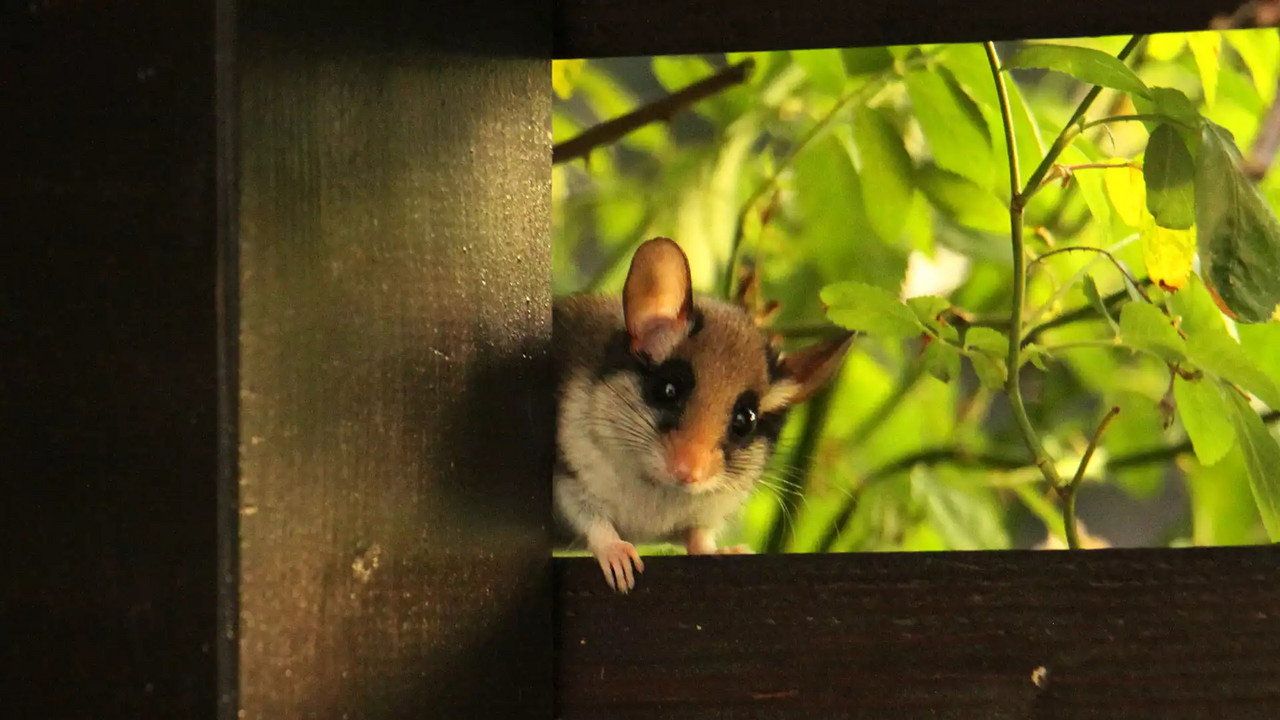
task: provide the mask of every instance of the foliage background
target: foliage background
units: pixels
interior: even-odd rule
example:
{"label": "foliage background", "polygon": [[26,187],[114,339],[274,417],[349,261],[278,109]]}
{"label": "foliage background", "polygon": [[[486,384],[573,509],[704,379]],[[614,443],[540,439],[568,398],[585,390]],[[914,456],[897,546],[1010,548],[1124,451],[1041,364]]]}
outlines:
{"label": "foliage background", "polygon": [[[980,45],[945,45],[556,62],[553,139],[556,143],[747,58],[755,63],[748,81],[696,104],[665,123],[655,123],[553,170],[553,280],[555,293],[620,291],[632,249],[655,234],[675,237],[688,252],[697,291],[722,294],[737,245],[742,259],[754,261],[764,296],[782,303],[770,326],[792,347],[811,341],[830,324],[818,294],[828,285],[852,279],[903,297],[941,295],[977,322],[1007,320],[1011,299],[1007,158],[1000,114],[988,62]],[[956,377],[945,383],[923,370],[919,338],[860,337],[833,388],[793,413],[766,481],[748,504],[730,541],[781,551],[995,549],[1058,543],[1063,527],[1057,497],[1031,463],[1004,396],[967,358]],[[1129,292],[1117,269],[1093,253],[1060,253],[1039,264],[1028,283],[1029,327],[1068,313],[1082,318],[1046,329],[1036,340],[1053,350],[1041,369],[1025,367],[1022,386],[1032,421],[1068,478],[1106,408],[1122,408],[1102,440],[1080,492],[1080,515],[1095,543],[1132,546],[1247,544],[1267,541],[1238,444],[1210,466],[1187,448],[1183,418],[1173,415],[1169,364],[1118,345],[1109,320],[1091,310],[1090,285],[1116,309]],[[1145,39],[1128,63],[1145,83],[1184,91],[1204,116],[1229,130],[1246,156],[1275,97],[1280,44],[1275,30],[1158,35]],[[1025,211],[1032,256],[1073,244],[1109,249],[1136,277],[1177,272],[1190,253],[1159,250],[1194,241],[1194,235],[1151,240],[1158,230],[1143,221],[1142,173],[1124,167],[1076,169],[1038,193]],[[1023,179],[1030,174],[1089,86],[1060,72],[1013,71],[1011,97]],[[1142,160],[1150,128],[1134,121],[1091,128],[1058,161],[1073,166]],[[1271,380],[1280,384],[1280,335],[1272,323],[1234,329],[1246,353]],[[1089,117],[1142,112],[1125,93],[1106,90]],[[1116,53],[1128,37],[1053,41]],[[1267,172],[1258,186],[1273,208],[1280,202],[1280,177]],[[1000,45],[1002,57],[1013,57],[1025,44]]]}

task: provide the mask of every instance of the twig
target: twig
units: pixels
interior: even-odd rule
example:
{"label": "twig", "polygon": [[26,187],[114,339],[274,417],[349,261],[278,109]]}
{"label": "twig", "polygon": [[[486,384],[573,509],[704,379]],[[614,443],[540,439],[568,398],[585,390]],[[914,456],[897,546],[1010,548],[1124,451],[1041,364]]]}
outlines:
{"label": "twig", "polygon": [[1028,272],[1037,264],[1050,257],[1057,254],[1080,251],[1101,254],[1111,261],[1111,262],[1130,284],[1143,298],[1146,302],[1151,303],[1150,299],[1141,288],[1137,279],[1122,265],[1112,253],[1104,249],[1090,246],[1071,246],[1056,249],[1045,253],[1032,260],[1027,267]]}
{"label": "twig", "polygon": [[1268,172],[1280,147],[1280,85],[1278,85],[1277,94],[1261,123],[1249,156],[1245,164],[1246,173],[1256,182],[1260,182]]}
{"label": "twig", "polygon": [[754,60],[746,59],[682,89],[624,115],[591,127],[575,137],[553,146],[552,164],[560,164],[577,158],[586,157],[595,148],[615,142],[629,133],[652,122],[668,121],[679,112],[699,101],[745,81],[754,66]]}
{"label": "twig", "polygon": [[1083,478],[1089,463],[1106,429],[1116,415],[1120,414],[1120,406],[1113,406],[1100,423],[1085,452],[1071,481],[1064,487],[1058,490],[1063,499],[1063,512],[1064,526],[1067,543],[1069,548],[1074,550],[1080,547],[1076,517],[1076,497],[1078,488]]}
{"label": "twig", "polygon": [[1079,127],[1081,132],[1097,126],[1118,122],[1159,122],[1177,125],[1188,129],[1192,129],[1176,119],[1162,114],[1131,114],[1127,115],[1121,115],[1109,116],[1081,123]]}
{"label": "twig", "polygon": [[[1014,201],[1023,207],[1040,187],[1043,180],[1061,153],[1081,129],[1079,122],[1097,97],[1103,91],[1103,86],[1094,86],[1079,103],[1069,120],[1065,124],[1038,167],[1032,173],[1021,192],[1014,191]],[[1144,36],[1139,34],[1132,37],[1116,57],[1121,61],[1125,60],[1139,44]],[[989,57],[994,51],[993,45],[989,53]],[[998,84],[1002,84],[1002,78],[998,78]]]}
{"label": "twig", "polygon": [[[1023,203],[1021,199],[1018,161],[1012,115],[1007,89],[994,43],[987,41],[984,45],[998,96],[1005,133],[1010,181],[1010,229],[1014,275],[1013,280],[1013,299],[1010,319],[1006,390],[1012,411],[1025,443],[1046,480],[1054,487],[1061,484],[1056,470],[1031,423],[1022,398],[1020,386],[1021,345],[1027,269],[1023,233]],[[1040,168],[1046,168],[1052,165],[1047,155]],[[1097,94],[1092,92],[1089,101]]]}
{"label": "twig", "polygon": [[[1077,308],[1036,326],[1027,332],[1022,342],[1024,348],[1038,340],[1040,335],[1047,331],[1075,322],[1087,319],[1103,319],[1096,309],[1091,303]],[[1102,299],[1102,305],[1112,312],[1119,302],[1128,298],[1128,290],[1119,290]],[[1150,285],[1152,281],[1144,278],[1138,285],[1143,286]]]}

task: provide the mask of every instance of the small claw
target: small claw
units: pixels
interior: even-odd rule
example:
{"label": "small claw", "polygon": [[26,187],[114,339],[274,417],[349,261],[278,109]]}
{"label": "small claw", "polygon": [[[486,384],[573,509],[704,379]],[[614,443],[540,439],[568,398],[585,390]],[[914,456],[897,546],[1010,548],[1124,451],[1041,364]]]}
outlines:
{"label": "small claw", "polygon": [[645,566],[633,544],[619,540],[595,553],[597,560],[605,576],[606,581],[611,589],[624,594],[635,587],[635,572],[643,572]]}

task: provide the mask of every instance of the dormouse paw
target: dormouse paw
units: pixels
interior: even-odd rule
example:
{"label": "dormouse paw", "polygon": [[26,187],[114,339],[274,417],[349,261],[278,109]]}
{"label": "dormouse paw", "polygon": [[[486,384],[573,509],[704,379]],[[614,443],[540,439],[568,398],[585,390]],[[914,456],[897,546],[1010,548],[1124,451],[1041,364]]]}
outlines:
{"label": "dormouse paw", "polygon": [[724,555],[732,555],[755,554],[753,550],[746,544],[740,544],[730,547],[724,547],[717,549],[716,553]]}
{"label": "dormouse paw", "polygon": [[644,564],[635,547],[629,542],[617,540],[593,552],[604,574],[606,581],[611,588],[624,594],[635,587],[635,574],[644,571]]}

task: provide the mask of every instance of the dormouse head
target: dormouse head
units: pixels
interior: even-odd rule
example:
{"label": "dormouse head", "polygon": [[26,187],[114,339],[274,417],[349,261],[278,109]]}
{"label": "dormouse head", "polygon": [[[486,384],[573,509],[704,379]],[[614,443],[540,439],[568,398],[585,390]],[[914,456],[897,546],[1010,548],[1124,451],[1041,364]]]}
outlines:
{"label": "dormouse head", "polygon": [[651,481],[695,493],[749,488],[760,476],[776,441],[787,409],[811,396],[834,374],[850,344],[852,334],[779,357],[746,310],[730,304],[693,295],[688,260],[678,245],[668,238],[656,238],[643,243],[633,257],[623,293],[623,311],[631,369],[637,376],[638,403],[632,403],[648,422],[646,429],[656,436],[651,457],[645,463]]}

